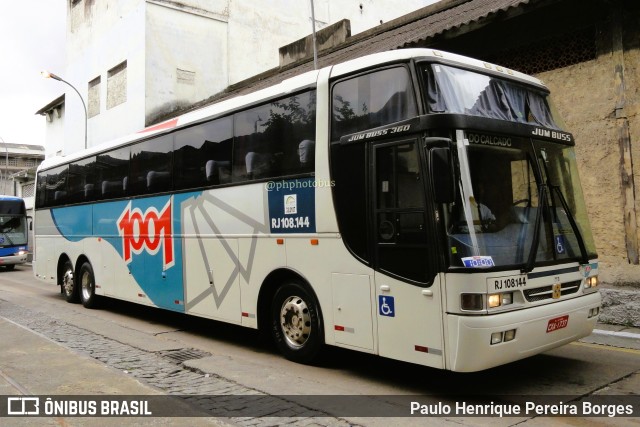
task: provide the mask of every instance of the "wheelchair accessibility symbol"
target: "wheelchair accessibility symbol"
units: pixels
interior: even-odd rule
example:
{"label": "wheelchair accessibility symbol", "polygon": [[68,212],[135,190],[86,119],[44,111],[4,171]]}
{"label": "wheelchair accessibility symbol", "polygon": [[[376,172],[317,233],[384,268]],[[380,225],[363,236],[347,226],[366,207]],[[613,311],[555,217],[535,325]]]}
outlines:
{"label": "wheelchair accessibility symbol", "polygon": [[382,316],[391,317],[395,317],[395,308],[394,297],[390,296],[385,296],[379,295],[379,314]]}
{"label": "wheelchair accessibility symbol", "polygon": [[560,235],[556,235],[555,238],[555,245],[556,253],[559,254],[564,254],[565,252],[565,245],[564,236]]}

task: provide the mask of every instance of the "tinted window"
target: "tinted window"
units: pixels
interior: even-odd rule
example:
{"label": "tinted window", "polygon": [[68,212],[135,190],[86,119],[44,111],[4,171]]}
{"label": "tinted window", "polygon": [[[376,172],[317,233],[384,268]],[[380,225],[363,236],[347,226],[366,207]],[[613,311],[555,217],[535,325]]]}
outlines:
{"label": "tinted window", "polygon": [[174,158],[175,166],[174,171],[175,189],[194,188],[209,185],[225,184],[231,182],[232,138],[232,128],[233,120],[231,116],[179,131],[175,136],[175,145]]}
{"label": "tinted window", "polygon": [[68,195],[67,189],[68,179],[68,166],[66,165],[38,173],[38,194],[36,202],[38,207],[55,206],[66,203]]}
{"label": "tinted window", "polygon": [[335,182],[333,189],[335,200],[335,206],[340,233],[349,249],[366,263],[372,261],[368,250],[369,242],[366,218],[368,214],[367,203],[368,199],[367,178],[367,167],[366,144],[333,144],[331,148],[331,160],[332,178]]}
{"label": "tinted window", "polygon": [[438,64],[424,66],[424,77],[427,83],[426,100],[430,110],[437,113],[441,112],[472,115],[544,126],[545,127],[559,129],[562,122],[558,116],[553,114],[548,101],[548,94],[513,82],[474,72]]}
{"label": "tinted window", "polygon": [[121,197],[125,195],[128,185],[128,181],[130,153],[130,148],[127,147],[98,155],[96,163],[96,182],[98,198],[110,198]]}
{"label": "tinted window", "polygon": [[46,176],[47,172],[43,171],[37,173],[37,179],[35,200],[35,204],[36,208],[40,208],[45,207],[46,203]]}
{"label": "tinted window", "polygon": [[276,101],[235,114],[234,119],[234,144],[233,181],[284,176],[313,171],[315,147],[315,92],[307,92]]}
{"label": "tinted window", "polygon": [[68,203],[76,203],[93,200],[97,197],[96,191],[95,174],[96,157],[90,158],[74,162],[69,165],[69,196]]}
{"label": "tinted window", "polygon": [[416,116],[417,110],[409,72],[405,67],[397,67],[363,75],[347,80],[339,82],[333,87],[333,104],[332,139],[336,140],[344,135],[396,122]]}
{"label": "tinted window", "polygon": [[411,141],[393,145],[382,145],[375,148],[374,158],[375,192],[376,203],[375,210],[375,234],[377,254],[377,267],[384,271],[422,283],[427,283],[433,275],[429,262],[428,238],[425,217],[424,189],[421,179],[419,154],[417,144]]}
{"label": "tinted window", "polygon": [[145,141],[131,146],[131,157],[130,164],[129,181],[126,185],[126,190],[128,195],[135,195],[169,191],[172,186],[172,173],[173,135],[166,135],[161,137]]}
{"label": "tinted window", "polygon": [[2,200],[0,203],[0,213],[7,215],[26,215],[25,203],[21,200]]}

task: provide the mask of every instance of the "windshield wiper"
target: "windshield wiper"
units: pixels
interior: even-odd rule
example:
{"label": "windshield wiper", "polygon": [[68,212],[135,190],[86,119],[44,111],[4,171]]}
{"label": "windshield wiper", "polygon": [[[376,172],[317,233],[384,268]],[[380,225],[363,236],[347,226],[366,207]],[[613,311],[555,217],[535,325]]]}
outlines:
{"label": "windshield wiper", "polygon": [[530,251],[528,260],[525,266],[521,271],[523,273],[528,273],[532,271],[535,266],[535,262],[537,255],[538,248],[539,244],[540,230],[542,222],[542,216],[547,204],[547,198],[546,194],[547,190],[547,185],[541,185],[539,192],[539,198],[541,201],[541,203],[536,214],[534,226],[534,232]]}
{"label": "windshield wiper", "polygon": [[571,212],[564,196],[561,191],[559,186],[552,186],[551,189],[557,194],[569,222],[572,228],[577,240],[581,255],[581,263],[584,264],[588,263],[588,255],[584,241],[576,222]]}

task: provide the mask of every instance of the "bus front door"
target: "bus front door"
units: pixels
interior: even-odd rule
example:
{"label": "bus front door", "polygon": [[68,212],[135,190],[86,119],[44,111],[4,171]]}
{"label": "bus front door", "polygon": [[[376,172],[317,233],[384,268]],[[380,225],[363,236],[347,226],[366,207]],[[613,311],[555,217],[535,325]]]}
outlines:
{"label": "bus front door", "polygon": [[406,139],[398,141],[378,143],[371,146],[370,180],[372,197],[370,223],[374,252],[378,346],[380,355],[396,359],[440,368],[444,368],[440,284],[435,265],[435,241],[427,216],[423,166],[424,162],[421,156],[417,139]]}

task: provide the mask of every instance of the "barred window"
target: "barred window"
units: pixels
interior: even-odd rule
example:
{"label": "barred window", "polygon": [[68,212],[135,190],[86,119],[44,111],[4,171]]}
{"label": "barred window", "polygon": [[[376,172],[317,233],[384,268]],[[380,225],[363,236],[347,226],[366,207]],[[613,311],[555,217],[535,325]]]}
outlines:
{"label": "barred window", "polygon": [[565,67],[597,58],[596,57],[596,34],[595,27],[591,27],[540,41],[524,46],[499,52],[486,58],[489,61],[531,75]]}
{"label": "barred window", "polygon": [[127,61],[125,61],[108,71],[107,78],[107,110],[127,101]]}
{"label": "barred window", "polygon": [[22,185],[22,196],[23,198],[32,197],[35,195],[35,184],[34,182],[30,182]]}

